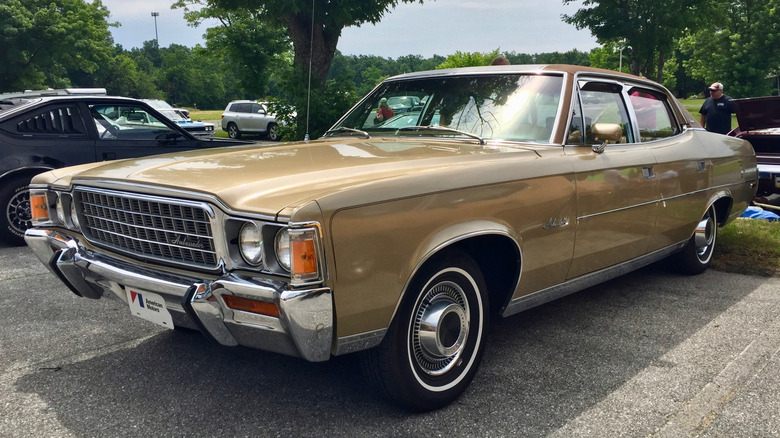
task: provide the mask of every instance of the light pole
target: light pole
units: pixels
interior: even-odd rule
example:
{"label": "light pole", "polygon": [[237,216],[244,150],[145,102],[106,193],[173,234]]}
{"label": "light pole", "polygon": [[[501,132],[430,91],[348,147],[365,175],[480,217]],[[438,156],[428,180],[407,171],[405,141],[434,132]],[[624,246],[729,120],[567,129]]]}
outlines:
{"label": "light pole", "polygon": [[157,17],[159,16],[159,12],[151,12],[151,16],[154,18],[155,26],[155,44],[156,48],[159,48],[159,43],[157,29]]}

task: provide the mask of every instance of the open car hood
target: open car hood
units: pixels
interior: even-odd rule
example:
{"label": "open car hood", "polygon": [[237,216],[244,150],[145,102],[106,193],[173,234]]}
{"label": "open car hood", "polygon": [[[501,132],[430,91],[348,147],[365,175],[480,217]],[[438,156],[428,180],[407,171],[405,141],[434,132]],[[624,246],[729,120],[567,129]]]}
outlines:
{"label": "open car hood", "polygon": [[735,109],[740,131],[744,132],[772,128],[780,128],[780,96],[765,97],[738,99],[732,99]]}

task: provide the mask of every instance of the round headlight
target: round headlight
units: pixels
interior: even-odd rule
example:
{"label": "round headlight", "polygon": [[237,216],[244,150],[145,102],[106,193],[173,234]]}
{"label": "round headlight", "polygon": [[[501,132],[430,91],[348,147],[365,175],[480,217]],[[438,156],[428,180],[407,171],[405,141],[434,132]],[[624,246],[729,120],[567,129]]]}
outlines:
{"label": "round headlight", "polygon": [[262,245],[263,247],[263,242],[260,228],[255,223],[247,222],[242,227],[239,234],[239,243],[241,255],[247,263],[256,266],[262,263],[263,256]]}
{"label": "round headlight", "polygon": [[71,223],[75,230],[77,230],[77,231],[81,229],[80,224],[76,210],[75,202],[71,199],[70,208],[70,217]]}
{"label": "round headlight", "polygon": [[291,264],[291,248],[289,232],[286,227],[277,233],[275,240],[276,257],[281,267],[290,272]]}

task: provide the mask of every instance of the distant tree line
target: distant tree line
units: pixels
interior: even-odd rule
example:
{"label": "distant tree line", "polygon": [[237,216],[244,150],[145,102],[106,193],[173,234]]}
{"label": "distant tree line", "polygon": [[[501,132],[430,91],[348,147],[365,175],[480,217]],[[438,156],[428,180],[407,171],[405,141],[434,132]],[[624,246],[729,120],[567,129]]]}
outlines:
{"label": "distant tree line", "polygon": [[[231,100],[246,98],[272,100],[278,113],[288,117],[298,113],[297,127],[291,118],[289,138],[301,138],[308,130],[314,138],[326,130],[337,118],[383,79],[396,74],[441,68],[489,64],[499,49],[478,53],[458,52],[426,58],[411,54],[394,59],[367,55],[343,55],[335,48],[343,27],[379,22],[398,0],[346,0],[338,2],[315,0],[315,11],[312,17],[310,0],[178,0],[173,7],[183,8],[190,24],[196,26],[206,19],[216,19],[219,25],[205,30],[205,46],[188,47],[176,44],[159,48],[154,40],[128,50],[112,41],[108,11],[99,0],[11,0],[0,3],[0,83],[0,92],[51,87],[104,87],[112,95],[164,99],[175,105],[220,110]],[[731,97],[765,96],[777,90],[780,60],[780,0],[670,0],[663,2],[627,2],[620,0],[587,0],[575,14],[564,16],[564,21],[591,32],[602,46],[587,52],[577,51],[528,54],[502,51],[512,64],[578,64],[634,73],[661,82],[681,98],[700,94],[710,82],[724,82]],[[312,115],[302,124],[307,110]],[[308,43],[315,47],[310,57]]]}

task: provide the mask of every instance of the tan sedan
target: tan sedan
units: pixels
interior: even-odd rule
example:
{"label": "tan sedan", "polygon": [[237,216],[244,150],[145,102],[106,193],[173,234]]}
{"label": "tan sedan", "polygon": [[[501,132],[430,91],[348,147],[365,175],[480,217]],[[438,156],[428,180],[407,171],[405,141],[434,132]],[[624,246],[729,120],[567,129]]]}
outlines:
{"label": "tan sedan", "polygon": [[[670,256],[679,271],[695,275],[710,266],[719,227],[739,216],[756,193],[757,173],[754,151],[747,141],[705,132],[666,89],[651,81],[609,71],[561,65],[488,67],[415,73],[389,78],[363,99],[320,140],[263,147],[225,148],[95,164],[51,171],[34,178],[31,199],[36,225],[25,237],[40,259],[77,294],[89,298],[113,297],[125,302],[132,314],[169,328],[176,326],[197,328],[220,344],[249,346],[318,361],[360,350],[365,371],[395,401],[412,410],[434,409],[450,403],[465,390],[478,369],[490,318],[511,315]],[[398,96],[418,97],[420,105],[381,121],[376,116],[380,99]]]}

